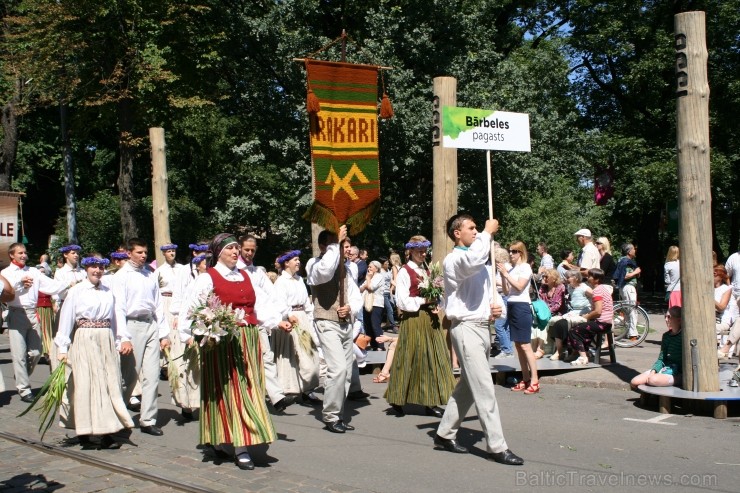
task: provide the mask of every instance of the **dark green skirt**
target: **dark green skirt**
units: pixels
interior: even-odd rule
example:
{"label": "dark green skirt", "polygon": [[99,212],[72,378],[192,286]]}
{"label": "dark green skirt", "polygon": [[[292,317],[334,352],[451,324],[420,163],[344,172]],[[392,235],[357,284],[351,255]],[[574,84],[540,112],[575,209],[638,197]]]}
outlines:
{"label": "dark green skirt", "polygon": [[450,360],[450,353],[447,346],[445,336],[437,315],[424,310],[417,312],[403,312],[399,329],[399,335],[395,354],[390,373],[390,380],[385,396],[388,402],[395,405],[414,404],[433,407],[446,404],[455,386]]}

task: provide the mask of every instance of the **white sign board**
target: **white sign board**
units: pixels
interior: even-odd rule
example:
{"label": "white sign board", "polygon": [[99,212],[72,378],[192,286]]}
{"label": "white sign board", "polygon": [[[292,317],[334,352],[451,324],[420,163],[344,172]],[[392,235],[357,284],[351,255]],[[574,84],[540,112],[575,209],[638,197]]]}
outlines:
{"label": "white sign board", "polygon": [[443,134],[442,147],[508,151],[531,152],[529,124],[529,114],[479,109],[445,106],[442,110],[442,128]]}

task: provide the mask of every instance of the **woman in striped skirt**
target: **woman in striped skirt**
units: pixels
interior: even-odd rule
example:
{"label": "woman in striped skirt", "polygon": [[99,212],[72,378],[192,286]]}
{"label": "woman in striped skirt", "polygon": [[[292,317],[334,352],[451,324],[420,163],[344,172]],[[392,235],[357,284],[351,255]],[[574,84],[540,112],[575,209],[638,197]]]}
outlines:
{"label": "woman in striped skirt", "polygon": [[437,300],[424,299],[419,294],[419,282],[429,274],[425,267],[426,253],[431,244],[424,236],[413,236],[406,245],[411,258],[399,271],[396,281],[397,306],[401,311],[401,321],[397,346],[391,370],[390,382],[385,395],[386,399],[397,415],[404,416],[403,404],[417,404],[425,407],[426,414],[442,418],[442,411],[438,406],[446,404],[455,386],[447,345],[437,312]]}
{"label": "woman in striped skirt", "polygon": [[[227,456],[223,446],[233,445],[236,465],[241,469],[254,470],[254,465],[248,452],[248,446],[269,443],[277,439],[265,401],[264,369],[257,323],[270,329],[277,327],[290,331],[291,323],[282,319],[281,312],[271,301],[264,291],[254,288],[246,272],[236,268],[239,250],[235,237],[222,232],[211,241],[210,248],[213,255],[206,273],[196,278],[193,289],[183,309],[192,310],[201,305],[211,292],[225,305],[244,310],[245,323],[235,336],[224,336],[217,344],[202,346],[201,351],[201,384],[200,443],[211,445],[213,453],[219,457]],[[188,344],[193,342],[190,318],[180,328],[180,338]]]}
{"label": "woman in striped skirt", "polygon": [[67,385],[67,394],[70,407],[62,416],[68,426],[73,427],[83,444],[89,443],[89,435],[102,436],[100,443],[101,448],[119,448],[121,444],[110,436],[124,428],[132,428],[133,424],[124,402],[121,390],[120,360],[116,344],[116,321],[113,295],[110,289],[99,283],[109,260],[88,256],[81,261],[88,277],[69,290],[59,314],[59,327],[54,341],[57,347],[57,357],[59,361],[68,363],[71,369]]}

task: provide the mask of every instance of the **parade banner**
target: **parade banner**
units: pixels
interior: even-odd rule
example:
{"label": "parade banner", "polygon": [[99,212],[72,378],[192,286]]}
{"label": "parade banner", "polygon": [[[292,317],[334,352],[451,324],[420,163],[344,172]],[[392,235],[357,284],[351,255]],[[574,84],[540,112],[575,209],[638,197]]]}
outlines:
{"label": "parade banner", "polygon": [[442,111],[443,131],[442,147],[491,150],[531,152],[529,124],[529,118],[528,114],[479,109],[445,106]]}
{"label": "parade banner", "polygon": [[8,249],[12,243],[17,242],[18,234],[18,204],[19,194],[14,192],[0,192],[0,269],[9,264]]}
{"label": "parade banner", "polygon": [[373,66],[310,60],[306,60],[309,96],[318,98],[318,111],[309,107],[311,153],[315,190],[314,202],[303,217],[333,231],[337,231],[340,225],[347,224],[353,235],[365,228],[379,207],[380,189],[378,152],[377,99],[377,67]]}

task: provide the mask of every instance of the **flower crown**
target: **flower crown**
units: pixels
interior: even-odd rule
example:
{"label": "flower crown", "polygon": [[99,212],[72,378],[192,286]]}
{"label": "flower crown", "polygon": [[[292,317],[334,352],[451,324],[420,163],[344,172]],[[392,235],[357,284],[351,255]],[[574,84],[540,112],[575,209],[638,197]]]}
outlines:
{"label": "flower crown", "polygon": [[179,247],[178,246],[177,244],[165,244],[167,245],[162,245],[160,248],[161,251],[171,250],[175,250]]}
{"label": "flower crown", "polygon": [[86,257],[82,259],[81,264],[84,268],[91,265],[98,265],[107,266],[111,263],[108,259],[96,257]]}
{"label": "flower crown", "polygon": [[301,252],[300,250],[293,250],[279,257],[278,256],[277,262],[280,264],[289,260],[295,257],[296,257],[300,256]]}
{"label": "flower crown", "polygon": [[431,246],[431,242],[427,240],[423,241],[409,242],[405,244],[405,249],[425,248],[429,248]]}
{"label": "flower crown", "polygon": [[206,244],[189,244],[189,248],[193,251],[204,252],[208,250],[208,245]]}
{"label": "flower crown", "polygon": [[195,257],[191,260],[191,263],[196,265],[207,258],[207,256],[206,254],[202,254]]}
{"label": "flower crown", "polygon": [[117,252],[112,252],[110,255],[111,258],[115,260],[125,260],[129,259],[129,257],[128,253],[124,252],[120,252],[116,251]]}
{"label": "flower crown", "polygon": [[61,247],[58,251],[63,254],[72,251],[77,251],[82,250],[80,246],[75,244],[72,244]]}

